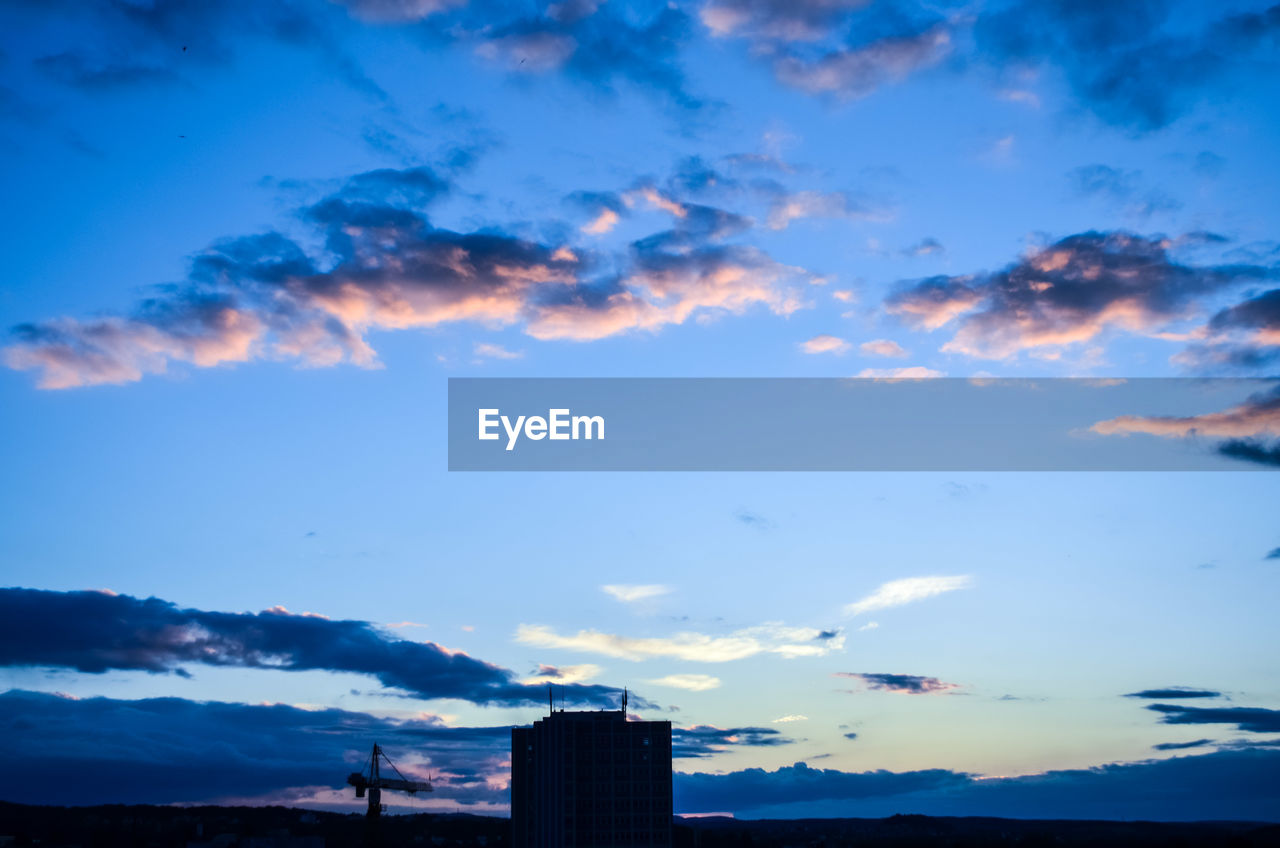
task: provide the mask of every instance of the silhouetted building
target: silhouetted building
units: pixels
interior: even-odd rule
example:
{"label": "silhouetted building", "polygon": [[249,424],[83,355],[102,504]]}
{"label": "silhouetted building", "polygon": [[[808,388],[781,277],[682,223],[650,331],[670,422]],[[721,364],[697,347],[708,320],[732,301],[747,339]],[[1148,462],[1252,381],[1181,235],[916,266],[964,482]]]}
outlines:
{"label": "silhouetted building", "polygon": [[672,768],[671,723],[667,721],[627,721],[625,709],[614,711],[555,711],[529,728],[512,728],[511,810],[514,848],[611,848],[641,846],[648,848],[669,848],[672,843]]}

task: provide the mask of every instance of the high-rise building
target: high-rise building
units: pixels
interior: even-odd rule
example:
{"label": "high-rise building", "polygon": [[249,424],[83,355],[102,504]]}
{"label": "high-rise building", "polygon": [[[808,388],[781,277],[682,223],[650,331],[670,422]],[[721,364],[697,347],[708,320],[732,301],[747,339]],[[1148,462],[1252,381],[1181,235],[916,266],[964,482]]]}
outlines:
{"label": "high-rise building", "polygon": [[555,710],[529,727],[512,729],[511,810],[514,848],[670,848],[672,841],[672,766],[671,723],[667,721],[628,721],[624,702],[623,710],[579,711]]}

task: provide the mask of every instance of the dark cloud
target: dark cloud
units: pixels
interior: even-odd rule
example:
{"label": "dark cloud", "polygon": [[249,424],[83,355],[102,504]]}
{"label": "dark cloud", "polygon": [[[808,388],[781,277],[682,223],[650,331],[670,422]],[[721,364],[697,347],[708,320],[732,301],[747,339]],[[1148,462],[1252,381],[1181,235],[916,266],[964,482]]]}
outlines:
{"label": "dark cloud", "polygon": [[[258,613],[228,613],[186,609],[156,598],[143,599],[94,591],[60,592],[13,588],[0,590],[0,666],[66,667],[91,674],[115,670],[139,670],[154,673],[181,672],[191,665],[227,666],[292,671],[317,670],[371,675],[384,685],[424,699],[455,698],[481,704],[543,704],[546,691],[540,686],[517,683],[512,672],[433,643],[393,639],[368,622],[330,619],[276,608]],[[571,683],[560,690],[569,702],[595,704],[617,700],[618,689]]]}
{"label": "dark cloud", "polygon": [[549,6],[541,16],[516,18],[497,25],[482,10],[468,11],[471,34],[480,55],[500,61],[513,72],[561,70],[592,86],[610,91],[620,82],[628,82],[644,90],[658,92],[682,109],[695,110],[709,105],[689,92],[680,65],[680,54],[691,33],[691,22],[687,14],[675,4],[651,3],[630,11],[613,9],[609,5],[579,2]]}
{"label": "dark cloud", "polygon": [[[68,0],[54,0],[43,7],[46,12],[73,11],[92,20],[96,37],[92,43],[70,43],[44,61],[44,69],[60,81],[89,90],[183,79],[193,69],[226,65],[244,51],[246,41],[265,40],[310,51],[346,82],[382,101],[387,96],[346,51],[341,40],[353,20],[380,26],[395,25],[408,28],[428,50],[460,46],[519,75],[560,71],[598,90],[611,92],[622,82],[659,96],[685,110],[697,110],[710,105],[688,91],[681,65],[681,53],[691,33],[691,19],[678,5],[657,2],[641,3],[624,10],[588,0],[548,4],[540,9],[499,0],[339,0],[334,4],[313,0],[229,0],[213,3],[196,0],[160,0],[150,3],[107,0],[84,9]],[[345,5],[348,15],[335,8]]]}
{"label": "dark cloud", "polygon": [[1149,689],[1126,694],[1124,697],[1157,700],[1188,699],[1213,698],[1220,697],[1221,693],[1216,691],[1184,687],[1167,687],[1169,688]]}
{"label": "dark cloud", "polygon": [[934,277],[910,283],[885,300],[885,309],[930,330],[954,324],[956,332],[941,350],[984,358],[1008,358],[1024,351],[1051,350],[1092,340],[1110,329],[1152,335],[1171,322],[1189,317],[1196,299],[1234,284],[1275,276],[1275,269],[1249,265],[1196,265],[1179,263],[1170,255],[1171,241],[1159,236],[1146,237],[1123,232],[1088,232],[1074,235],[1034,251],[998,273]]}
{"label": "dark cloud", "polygon": [[1195,707],[1183,705],[1163,704],[1152,704],[1145,708],[1162,714],[1161,722],[1167,724],[1234,724],[1239,730],[1257,733],[1280,733],[1280,710],[1252,707]]}
{"label": "dark cloud", "polygon": [[1255,439],[1230,439],[1219,444],[1217,448],[1218,453],[1229,458],[1271,467],[1280,467],[1280,442],[1273,442],[1269,443]]}
{"label": "dark cloud", "polygon": [[[10,368],[39,371],[42,388],[128,383],[180,364],[206,367],[268,359],[290,360],[315,367],[348,362],[372,368],[378,360],[368,336],[375,331],[427,328],[453,322],[514,325],[538,339],[590,340],[635,330],[657,331],[664,326],[760,306],[783,316],[803,306],[803,286],[816,278],[804,269],[780,264],[758,248],[724,241],[750,228],[751,219],[727,210],[682,202],[645,183],[632,192],[632,202],[643,202],[671,216],[670,228],[633,242],[622,254],[599,256],[587,247],[535,241],[493,227],[460,233],[434,226],[426,213],[435,201],[454,190],[452,174],[465,165],[454,162],[439,168],[382,169],[355,175],[330,195],[301,210],[301,219],[325,245],[314,257],[299,243],[276,232],[222,240],[194,258],[186,282],[159,288],[131,314],[82,321],[68,318],[19,325],[2,356]],[[608,194],[590,198],[602,209],[610,209]]]}
{"label": "dark cloud", "polygon": [[1280,546],[1271,550],[1264,558],[1268,560],[1280,560]]}
{"label": "dark cloud", "polygon": [[858,737],[858,733],[854,732],[847,732],[843,734],[844,738],[851,740],[856,740]]}
{"label": "dark cloud", "polygon": [[403,771],[434,779],[434,796],[460,803],[506,803],[505,782],[510,741],[510,727],[448,727],[435,718],[396,720],[338,709],[300,709],[293,706],[195,702],[172,697],[135,700],[87,699],[13,690],[0,695],[0,754],[6,762],[29,762],[24,774],[6,768],[0,776],[0,796],[10,801],[45,804],[175,803],[241,799],[273,800],[305,788],[340,789],[347,774],[360,768],[374,740],[384,745]]}
{"label": "dark cloud", "polygon": [[1162,751],[1189,749],[1213,744],[1213,741],[1209,739],[1199,739],[1194,741],[1175,743],[1159,743],[1152,746],[1153,750]]}
{"label": "dark cloud", "polygon": [[265,40],[310,51],[338,78],[381,101],[386,96],[341,46],[334,25],[337,21],[325,5],[287,0],[226,0],[214,3],[197,0],[157,0],[148,3],[114,0],[85,4],[64,0],[54,0],[30,7],[50,16],[73,14],[86,23],[94,39],[66,42],[60,50],[35,60],[36,68],[64,84],[90,92],[183,81],[194,71],[226,66],[242,52],[246,42]]}
{"label": "dark cloud", "polygon": [[1199,24],[1186,14],[1186,6],[1161,0],[1139,0],[1121,5],[1100,0],[1081,2],[1026,0],[980,14],[973,29],[979,53],[1006,68],[1050,66],[1058,68],[1080,104],[1111,124],[1145,131],[1164,127],[1210,96],[1211,89],[1216,99],[1224,83],[1245,77],[1252,58],[1270,54],[1280,31],[1280,7],[1221,16]]}
{"label": "dark cloud", "polygon": [[679,812],[728,812],[746,816],[879,817],[901,813],[1053,819],[1142,819],[1180,821],[1217,819],[1272,820],[1280,797],[1274,774],[1280,766],[1280,752],[1249,748],[1208,754],[1049,772],[1010,778],[983,778],[945,770],[906,772],[848,772],[814,769],[802,763],[772,771],[749,769],[723,774],[676,775],[675,804]]}
{"label": "dark cloud", "polygon": [[861,681],[868,689],[915,695],[922,694],[938,694],[958,688],[958,684],[944,682],[936,678],[905,674],[883,673],[860,673],[838,672],[834,676],[852,679]]}
{"label": "dark cloud", "polygon": [[701,758],[720,753],[733,746],[758,747],[771,747],[790,744],[794,741],[774,729],[757,727],[721,728],[705,725],[700,725],[687,728],[672,728],[673,758]]}

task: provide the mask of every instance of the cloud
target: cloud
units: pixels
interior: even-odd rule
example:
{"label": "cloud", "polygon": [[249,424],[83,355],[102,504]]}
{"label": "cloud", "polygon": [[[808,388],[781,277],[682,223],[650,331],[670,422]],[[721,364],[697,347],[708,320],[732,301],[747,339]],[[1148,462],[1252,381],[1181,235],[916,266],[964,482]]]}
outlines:
{"label": "cloud", "polygon": [[626,83],[643,92],[653,93],[684,112],[695,112],[709,105],[688,90],[680,59],[690,35],[691,21],[686,12],[675,4],[655,4],[646,8],[620,9],[609,4],[572,0],[547,5],[541,13],[513,6],[510,13],[481,6],[467,6],[445,19],[432,35],[471,47],[478,55],[516,74],[558,72],[605,93],[615,93],[619,83]]}
{"label": "cloud", "polygon": [[768,530],[775,526],[773,521],[765,516],[748,510],[744,508],[739,508],[734,513],[734,518],[742,524],[761,530]]}
{"label": "cloud", "polygon": [[[467,51],[510,73],[563,75],[597,91],[612,95],[623,83],[688,113],[709,105],[688,91],[680,59],[693,25],[686,12],[670,3],[623,10],[590,0],[546,4],[537,10],[512,3],[480,4],[457,0],[339,0],[302,4],[281,0],[227,0],[223,2],[101,3],[86,10],[96,41],[70,34],[48,72],[68,84],[86,88],[142,84],[178,78],[178,71],[226,66],[248,43],[265,40],[308,51],[320,59],[337,77],[381,100],[387,97],[346,52],[342,38],[360,33],[351,21],[379,28],[401,26],[423,50],[455,49]],[[40,6],[50,16],[78,6],[54,0]],[[327,11],[339,5],[346,8],[347,15]],[[130,57],[120,62],[121,51]]]}
{"label": "cloud", "polygon": [[1263,559],[1270,560],[1280,560],[1280,546],[1271,550]]}
{"label": "cloud", "polygon": [[1218,453],[1226,457],[1268,466],[1280,466],[1280,442],[1268,444],[1256,439],[1230,439],[1219,444],[1217,448]]}
{"label": "cloud", "polygon": [[884,357],[899,358],[907,356],[908,352],[897,342],[886,339],[876,339],[860,344],[859,349],[863,354]]}
{"label": "cloud", "polygon": [[[61,592],[13,588],[0,589],[0,666],[62,667],[95,674],[116,670],[187,674],[187,666],[200,665],[294,671],[328,671],[371,675],[387,687],[424,699],[455,698],[483,705],[542,704],[542,687],[517,683],[512,672],[434,643],[396,639],[366,621],[334,620],[310,614],[293,614],[279,606],[259,613],[226,613],[183,608],[156,598],[143,599],[94,591]],[[616,688],[575,684],[565,687],[566,698],[579,704],[614,698]],[[30,638],[35,631],[44,634],[39,640]]]}
{"label": "cloud", "polygon": [[1183,438],[1194,435],[1241,438],[1262,435],[1280,436],[1280,387],[1253,395],[1244,402],[1218,412],[1187,416],[1121,416],[1096,423],[1089,429],[1104,435],[1124,435],[1138,433],[1164,437]]}
{"label": "cloud", "polygon": [[823,218],[839,218],[869,220],[883,219],[888,213],[856,200],[846,193],[836,192],[801,191],[796,192],[774,191],[767,218],[767,225],[774,230],[786,230],[791,222],[804,219]]}
{"label": "cloud", "polygon": [[801,344],[801,349],[807,354],[833,353],[838,354],[846,352],[850,347],[849,343],[843,339],[830,335],[819,335],[811,338]]}
{"label": "cloud", "polygon": [[912,367],[888,368],[867,368],[860,371],[855,376],[862,379],[898,380],[933,379],[945,377],[945,372],[921,366],[910,366]]}
{"label": "cloud", "polygon": [[602,235],[613,230],[620,220],[628,214],[628,207],[621,195],[616,192],[602,192],[580,191],[572,194],[566,199],[569,204],[587,213],[591,217],[588,222],[580,226],[581,231],[590,235]]}
{"label": "cloud", "polygon": [[868,689],[915,695],[922,694],[938,694],[959,688],[959,684],[943,682],[936,678],[905,674],[879,673],[861,673],[837,672],[834,676],[852,679],[861,681]]}
{"label": "cloud", "polygon": [[1218,312],[1207,324],[1204,342],[1191,345],[1175,357],[1175,361],[1195,370],[1212,372],[1226,369],[1251,371],[1268,366],[1280,357],[1280,289],[1272,289]]}
{"label": "cloud", "polygon": [[1109,329],[1153,336],[1171,322],[1190,317],[1195,299],[1232,285],[1273,275],[1274,271],[1250,265],[1196,266],[1177,262],[1168,254],[1172,242],[1160,236],[1147,237],[1121,232],[1089,232],[1070,236],[1033,252],[998,273],[932,277],[911,283],[885,299],[885,310],[930,331],[954,323],[957,331],[941,350],[979,358],[1006,359],[1025,351],[1042,351],[1090,341]]}
{"label": "cloud", "polygon": [[753,727],[723,728],[707,725],[698,725],[688,728],[672,728],[672,753],[674,758],[704,758],[724,751],[733,746],[758,747],[772,747],[791,744],[793,740],[784,737],[776,729]]}
{"label": "cloud", "polygon": [[748,55],[768,64],[779,82],[809,94],[829,95],[843,101],[866,96],[884,85],[902,80],[919,71],[938,64],[951,52],[953,24],[924,4],[875,4],[859,0],[807,0],[787,4],[772,0],[714,0],[701,8],[700,19],[714,38],[746,41]]}
{"label": "cloud", "polygon": [[181,364],[202,368],[269,359],[322,368],[347,362],[364,367],[379,366],[369,335],[379,331],[431,328],[459,322],[496,327],[516,325],[535,338],[587,341],[763,307],[782,316],[805,305],[803,288],[817,279],[804,269],[782,265],[754,246],[722,242],[750,225],[744,216],[698,204],[680,204],[685,213],[670,229],[633,242],[622,255],[603,257],[569,245],[537,242],[490,227],[463,234],[432,225],[425,210],[455,189],[449,173],[419,166],[402,170],[382,169],[352,176],[335,192],[302,210],[302,221],[325,246],[313,256],[299,243],[276,232],[223,240],[193,258],[186,282],[161,288],[130,314],[88,319],[61,318],[13,327],[11,344],[0,352],[7,367],[38,372],[38,384],[46,390],[132,382]]}
{"label": "cloud", "polygon": [[683,632],[667,637],[632,637],[592,630],[581,630],[574,634],[560,634],[547,626],[523,624],[517,629],[516,642],[540,647],[591,653],[635,661],[666,657],[694,662],[728,662],[766,653],[775,654],[788,658],[825,655],[843,648],[843,634],[802,627],[788,627],[781,624],[771,623],[738,630],[721,637],[694,632]]}
{"label": "cloud", "polygon": [[1014,75],[1048,66],[1061,73],[1077,102],[1109,124],[1148,132],[1168,125],[1204,100],[1212,85],[1217,92],[1249,73],[1253,59],[1269,48],[1280,28],[1280,14],[1276,8],[1188,18],[1176,4],[1154,3],[1119,6],[1102,2],[1055,4],[1025,0],[980,14],[973,29],[978,54],[1004,72]]}
{"label": "cloud", "polygon": [[775,75],[783,83],[810,94],[831,94],[842,100],[864,97],[887,83],[901,81],[915,72],[938,64],[950,51],[952,38],[949,29],[941,24],[918,31],[854,45],[837,47],[825,52],[781,50],[774,64]]}
{"label": "cloud", "polygon": [[1155,700],[1189,699],[1213,698],[1221,697],[1221,693],[1216,691],[1184,687],[1168,687],[1166,688],[1142,690],[1126,694],[1124,697]]}
{"label": "cloud", "polygon": [[772,723],[790,723],[800,721],[808,721],[808,716],[797,714],[788,714],[772,720]]}
{"label": "cloud", "polygon": [[421,20],[465,3],[465,0],[334,0],[359,18],[380,23],[400,23]]}
{"label": "cloud", "polygon": [[1151,704],[1145,708],[1162,714],[1161,722],[1165,724],[1234,724],[1239,730],[1257,733],[1280,733],[1280,710],[1254,707],[1194,707],[1185,705],[1163,704]]}
{"label": "cloud", "polygon": [[899,606],[972,586],[972,577],[968,575],[957,575],[953,576],[931,576],[904,578],[887,582],[878,587],[872,594],[845,606],[845,613],[849,615],[859,615],[867,612]]}
{"label": "cloud", "polygon": [[713,676],[701,674],[671,674],[648,682],[655,685],[692,691],[706,691],[717,688],[721,685],[720,679]]}
{"label": "cloud", "polygon": [[601,590],[624,603],[632,603],[650,599],[672,592],[671,587],[658,584],[613,584],[601,586]]}
{"label": "cloud", "polygon": [[473,352],[475,356],[487,359],[492,359],[513,360],[523,358],[524,354],[522,351],[510,351],[500,345],[491,343],[478,343],[474,345]]}
{"label": "cloud", "polygon": [[1159,743],[1152,746],[1153,750],[1162,751],[1189,749],[1213,744],[1213,740],[1207,739],[1198,739],[1193,741],[1174,743]]}
{"label": "cloud", "polygon": [[844,738],[852,741],[858,739],[858,733],[854,732],[847,732],[843,734]]}

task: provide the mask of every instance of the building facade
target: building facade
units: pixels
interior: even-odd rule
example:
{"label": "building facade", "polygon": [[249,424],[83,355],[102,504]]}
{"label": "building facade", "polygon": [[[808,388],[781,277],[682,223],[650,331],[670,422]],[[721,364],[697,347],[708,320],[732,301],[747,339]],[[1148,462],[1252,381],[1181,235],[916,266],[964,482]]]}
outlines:
{"label": "building facade", "polygon": [[670,848],[672,840],[672,771],[671,723],[667,721],[628,721],[625,711],[570,711],[558,710],[527,728],[512,728],[511,810],[514,848]]}

